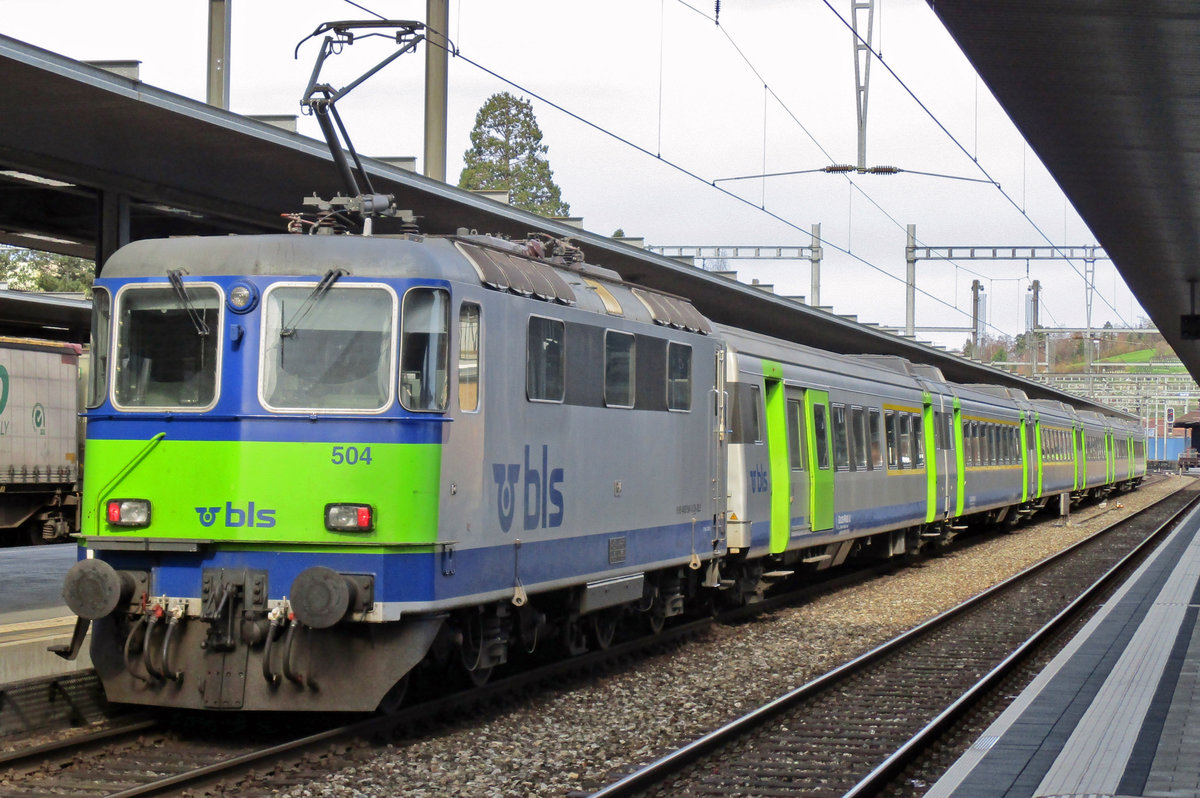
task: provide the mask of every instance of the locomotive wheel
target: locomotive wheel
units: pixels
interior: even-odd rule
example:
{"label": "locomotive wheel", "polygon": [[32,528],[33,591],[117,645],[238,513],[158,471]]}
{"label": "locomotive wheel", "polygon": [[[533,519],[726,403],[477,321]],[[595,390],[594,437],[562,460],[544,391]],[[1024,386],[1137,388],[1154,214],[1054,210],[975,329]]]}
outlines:
{"label": "locomotive wheel", "polygon": [[593,638],[599,650],[606,650],[611,646],[619,624],[622,613],[622,607],[618,607],[597,611],[589,616],[589,624]]}
{"label": "locomotive wheel", "polygon": [[476,687],[482,687],[489,681],[493,670],[492,666],[480,667],[483,657],[482,651],[483,641],[483,621],[481,615],[469,615],[463,631],[463,638],[460,648],[461,662],[471,684]]}
{"label": "locomotive wheel", "polygon": [[651,633],[655,635],[661,634],[665,626],[666,617],[660,600],[656,599],[650,610],[644,614],[648,626]]}
{"label": "locomotive wheel", "polygon": [[588,650],[585,628],[579,618],[571,618],[562,627],[562,638],[564,646],[570,656],[579,656]]}

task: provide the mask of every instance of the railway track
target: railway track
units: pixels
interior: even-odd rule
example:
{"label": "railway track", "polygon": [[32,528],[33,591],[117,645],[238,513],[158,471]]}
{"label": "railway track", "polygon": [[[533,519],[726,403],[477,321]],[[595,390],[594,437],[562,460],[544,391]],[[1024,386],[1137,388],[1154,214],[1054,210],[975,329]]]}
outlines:
{"label": "railway track", "polygon": [[1067,642],[1066,623],[1081,623],[1098,604],[1097,596],[1115,587],[1198,500],[1196,490],[1185,490],[1138,513],[856,659],[593,793],[596,798],[636,795],[738,796],[749,795],[833,797],[920,793],[918,785],[938,774],[929,764],[935,747],[967,746],[975,733],[955,726],[971,711],[979,712],[978,729],[1003,706],[979,709],[998,684],[1034,655],[1046,658],[1054,654],[1041,649]]}
{"label": "railway track", "polygon": [[[362,740],[427,734],[449,719],[489,714],[494,706],[512,705],[549,683],[593,678],[614,663],[626,663],[654,649],[674,646],[706,630],[713,621],[707,618],[669,626],[662,636],[619,643],[607,650],[550,664],[499,680],[482,688],[425,701],[388,718],[373,718],[350,724],[326,720],[301,732],[289,727],[249,729],[245,718],[223,715],[215,720],[193,716],[172,716],[165,722],[139,717],[137,727],[128,725],[0,756],[0,798],[38,794],[81,794],[111,796],[171,794],[221,782],[217,794],[269,794],[288,784],[304,784],[352,760],[370,756],[374,746],[363,746]],[[878,569],[867,569],[839,576],[800,591],[720,616],[722,621],[812,599],[815,594],[834,591],[874,578]]]}

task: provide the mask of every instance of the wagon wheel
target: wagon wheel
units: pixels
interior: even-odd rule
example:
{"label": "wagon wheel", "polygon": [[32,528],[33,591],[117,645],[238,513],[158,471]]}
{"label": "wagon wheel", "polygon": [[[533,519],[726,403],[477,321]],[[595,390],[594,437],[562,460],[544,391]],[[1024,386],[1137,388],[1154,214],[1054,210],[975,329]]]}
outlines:
{"label": "wagon wheel", "polygon": [[593,639],[599,650],[606,650],[611,646],[617,630],[622,613],[622,607],[617,607],[598,611],[589,615],[589,624]]}

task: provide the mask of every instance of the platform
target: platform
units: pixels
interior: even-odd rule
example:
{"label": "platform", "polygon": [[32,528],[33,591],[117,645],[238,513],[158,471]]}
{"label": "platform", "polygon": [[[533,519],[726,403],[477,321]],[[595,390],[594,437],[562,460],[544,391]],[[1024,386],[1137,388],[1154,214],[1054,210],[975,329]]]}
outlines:
{"label": "platform", "polygon": [[1200,796],[1200,510],[1193,510],[1079,633],[926,794],[926,798],[1028,798],[1032,796]]}
{"label": "platform", "polygon": [[86,643],[76,661],[66,661],[46,650],[49,646],[69,643],[76,618],[63,603],[61,596],[63,578],[78,556],[78,547],[68,544],[0,549],[0,685],[31,679],[71,672],[92,667]]}

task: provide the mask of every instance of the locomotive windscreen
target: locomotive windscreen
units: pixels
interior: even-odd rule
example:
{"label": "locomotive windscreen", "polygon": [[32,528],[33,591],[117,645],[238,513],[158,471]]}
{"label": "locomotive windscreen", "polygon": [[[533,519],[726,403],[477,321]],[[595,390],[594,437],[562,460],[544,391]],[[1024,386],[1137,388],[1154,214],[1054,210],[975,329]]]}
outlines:
{"label": "locomotive windscreen", "polygon": [[262,397],[265,405],[271,409],[320,410],[379,410],[390,404],[392,377],[392,344],[395,310],[394,294],[382,288],[339,285],[330,289],[300,315],[300,310],[313,295],[313,285],[282,285],[268,290],[264,302],[262,374]]}

